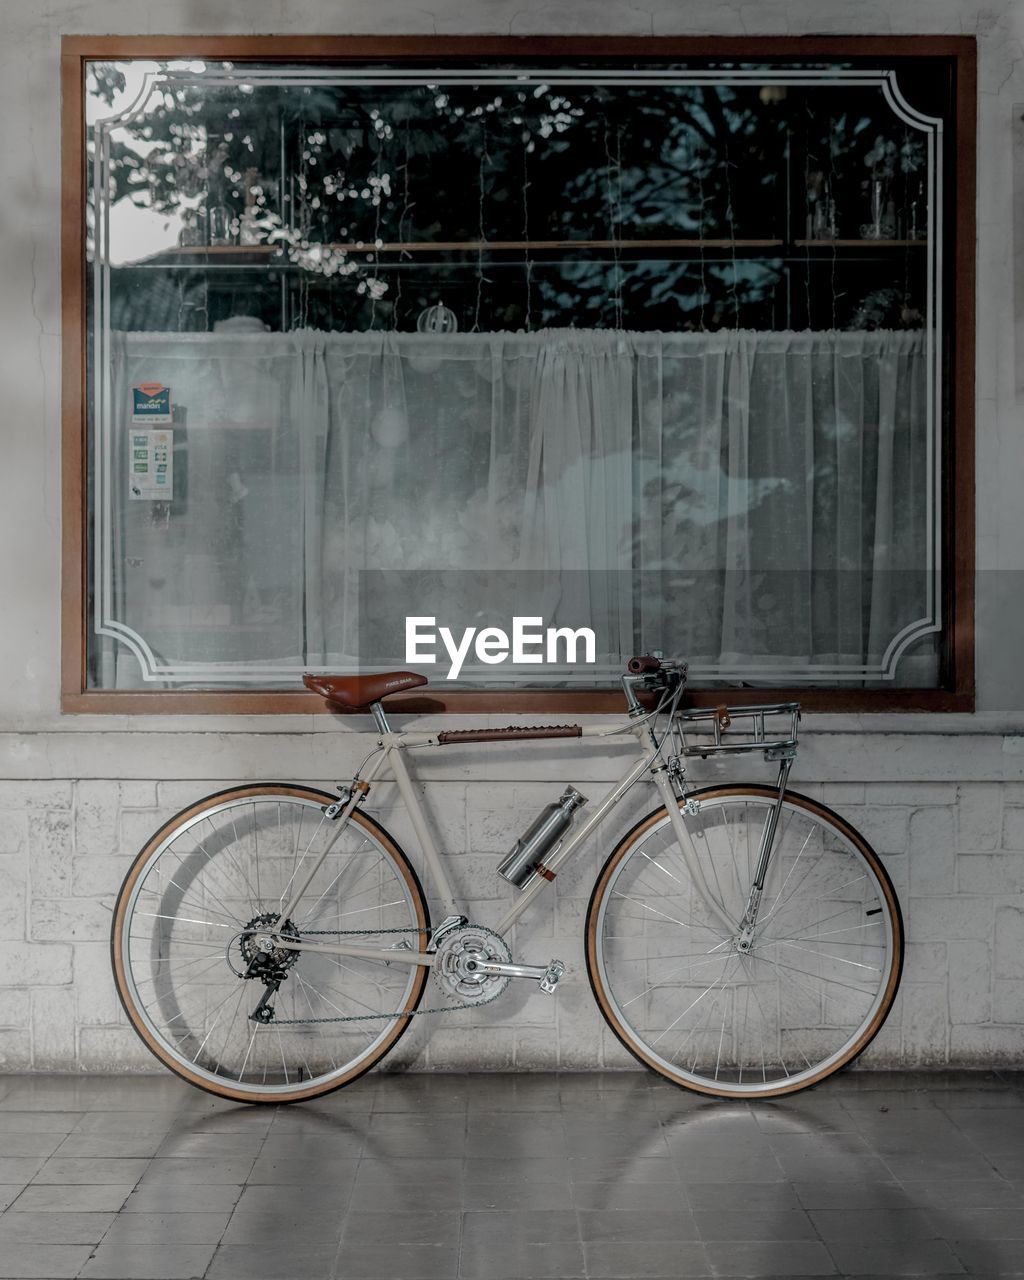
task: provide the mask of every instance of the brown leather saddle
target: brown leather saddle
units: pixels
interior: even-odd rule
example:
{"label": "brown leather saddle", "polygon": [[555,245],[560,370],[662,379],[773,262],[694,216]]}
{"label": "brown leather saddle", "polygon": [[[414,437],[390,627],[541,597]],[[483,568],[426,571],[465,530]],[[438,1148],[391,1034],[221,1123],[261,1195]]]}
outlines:
{"label": "brown leather saddle", "polygon": [[416,673],[405,671],[394,671],[359,676],[305,675],[302,680],[305,686],[325,698],[330,709],[345,713],[364,713],[370,710],[371,705],[392,694],[402,692],[427,684],[427,678]]}
{"label": "brown leather saddle", "polygon": [[[303,684],[325,698],[330,709],[343,714],[367,713],[373,704],[392,694],[406,691],[427,684],[427,677],[406,670],[361,676],[304,675]],[[437,734],[438,745],[522,739],[538,739],[562,737],[581,737],[581,725],[571,725],[521,726],[442,731]]]}

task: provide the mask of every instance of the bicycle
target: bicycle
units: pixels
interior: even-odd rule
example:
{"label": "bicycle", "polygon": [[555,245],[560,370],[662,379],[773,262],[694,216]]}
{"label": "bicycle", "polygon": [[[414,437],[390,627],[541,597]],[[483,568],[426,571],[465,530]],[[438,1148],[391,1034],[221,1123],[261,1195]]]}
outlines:
{"label": "bicycle", "polygon": [[[787,786],[797,748],[799,703],[682,710],[686,666],[646,655],[631,659],[622,680],[628,715],[617,723],[407,732],[392,729],[382,702],[388,695],[428,683],[414,672],[304,679],[336,712],[373,714],[377,732],[351,782],[333,794],[302,784],[274,783],[229,788],[200,800],[170,819],[143,847],[125,877],[115,907],[111,939],[116,988],[131,1024],[155,1055],[180,1077],[223,1098],[269,1104],[311,1099],[352,1082],[382,1060],[417,1015],[477,1007],[497,999],[513,980],[530,980],[553,996],[566,970],[559,959],[536,966],[514,961],[506,939],[513,926],[614,807],[646,775],[661,803],[632,827],[608,856],[593,887],[585,923],[586,970],[601,1012],[618,1039],[639,1061],[676,1085],[719,1097],[766,1098],[810,1088],[854,1060],[875,1036],[894,1002],[904,956],[902,918],[891,880],[865,839],[836,813]],[[586,798],[572,786],[543,811],[498,869],[520,895],[493,930],[464,916],[405,763],[407,753],[452,745],[580,737],[636,744],[636,759],[577,827]],[[374,782],[388,775],[395,781],[445,916],[432,926],[420,877],[396,841],[363,807]],[[779,767],[776,783],[691,786],[685,771],[688,758],[752,753]],[[430,977],[436,990],[425,1009],[419,1006]]]}

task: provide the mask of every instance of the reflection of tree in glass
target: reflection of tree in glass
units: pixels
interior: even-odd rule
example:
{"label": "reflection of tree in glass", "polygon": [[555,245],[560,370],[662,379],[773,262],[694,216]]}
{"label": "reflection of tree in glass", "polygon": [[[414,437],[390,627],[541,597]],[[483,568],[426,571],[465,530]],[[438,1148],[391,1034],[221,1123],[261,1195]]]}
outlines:
{"label": "reflection of tree in glass", "polygon": [[[562,325],[656,329],[772,328],[840,323],[857,301],[837,302],[840,285],[825,276],[828,305],[792,297],[783,260],[736,241],[765,240],[787,243],[802,234],[808,170],[827,171],[842,223],[861,222],[858,185],[871,147],[907,147],[876,91],[863,93],[863,111],[841,109],[831,90],[800,89],[766,95],[755,86],[452,85],[341,86],[204,83],[201,76],[179,77],[158,85],[140,117],[111,131],[110,199],[177,216],[199,242],[278,245],[299,280],[291,322],[332,329],[412,328],[422,307],[442,301],[458,314],[461,329],[510,329]],[[125,74],[115,65],[91,64],[90,94],[109,105],[124,88]],[[399,251],[385,245],[440,246]]]}

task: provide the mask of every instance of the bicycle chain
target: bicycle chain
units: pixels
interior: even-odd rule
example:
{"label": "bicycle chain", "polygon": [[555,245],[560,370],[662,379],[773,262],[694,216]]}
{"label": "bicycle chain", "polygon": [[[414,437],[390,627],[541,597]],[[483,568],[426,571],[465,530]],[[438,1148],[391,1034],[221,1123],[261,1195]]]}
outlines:
{"label": "bicycle chain", "polygon": [[[295,1025],[315,1025],[331,1023],[391,1019],[401,1017],[408,1018],[429,1014],[461,1011],[480,1006],[460,1005],[447,1005],[423,1009],[407,1010],[390,1013],[299,1019],[274,1019],[268,1025],[280,1026]],[[432,929],[411,927],[375,930],[302,930],[302,936],[378,936],[382,934],[432,934]]]}

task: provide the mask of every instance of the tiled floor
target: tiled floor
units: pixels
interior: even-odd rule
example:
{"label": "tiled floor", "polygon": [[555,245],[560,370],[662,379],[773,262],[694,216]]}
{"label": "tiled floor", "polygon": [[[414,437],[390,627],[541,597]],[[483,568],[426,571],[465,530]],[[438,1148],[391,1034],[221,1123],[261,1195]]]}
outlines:
{"label": "tiled floor", "polygon": [[794,1099],[754,1105],[708,1102],[638,1073],[590,1075],[373,1076],[316,1104],[274,1110],[229,1106],[167,1078],[0,1077],[0,1277],[208,1277],[212,1280],[316,1280],[336,1277],[396,1280],[558,1277],[1024,1276],[1024,1075],[889,1075],[849,1073]]}

